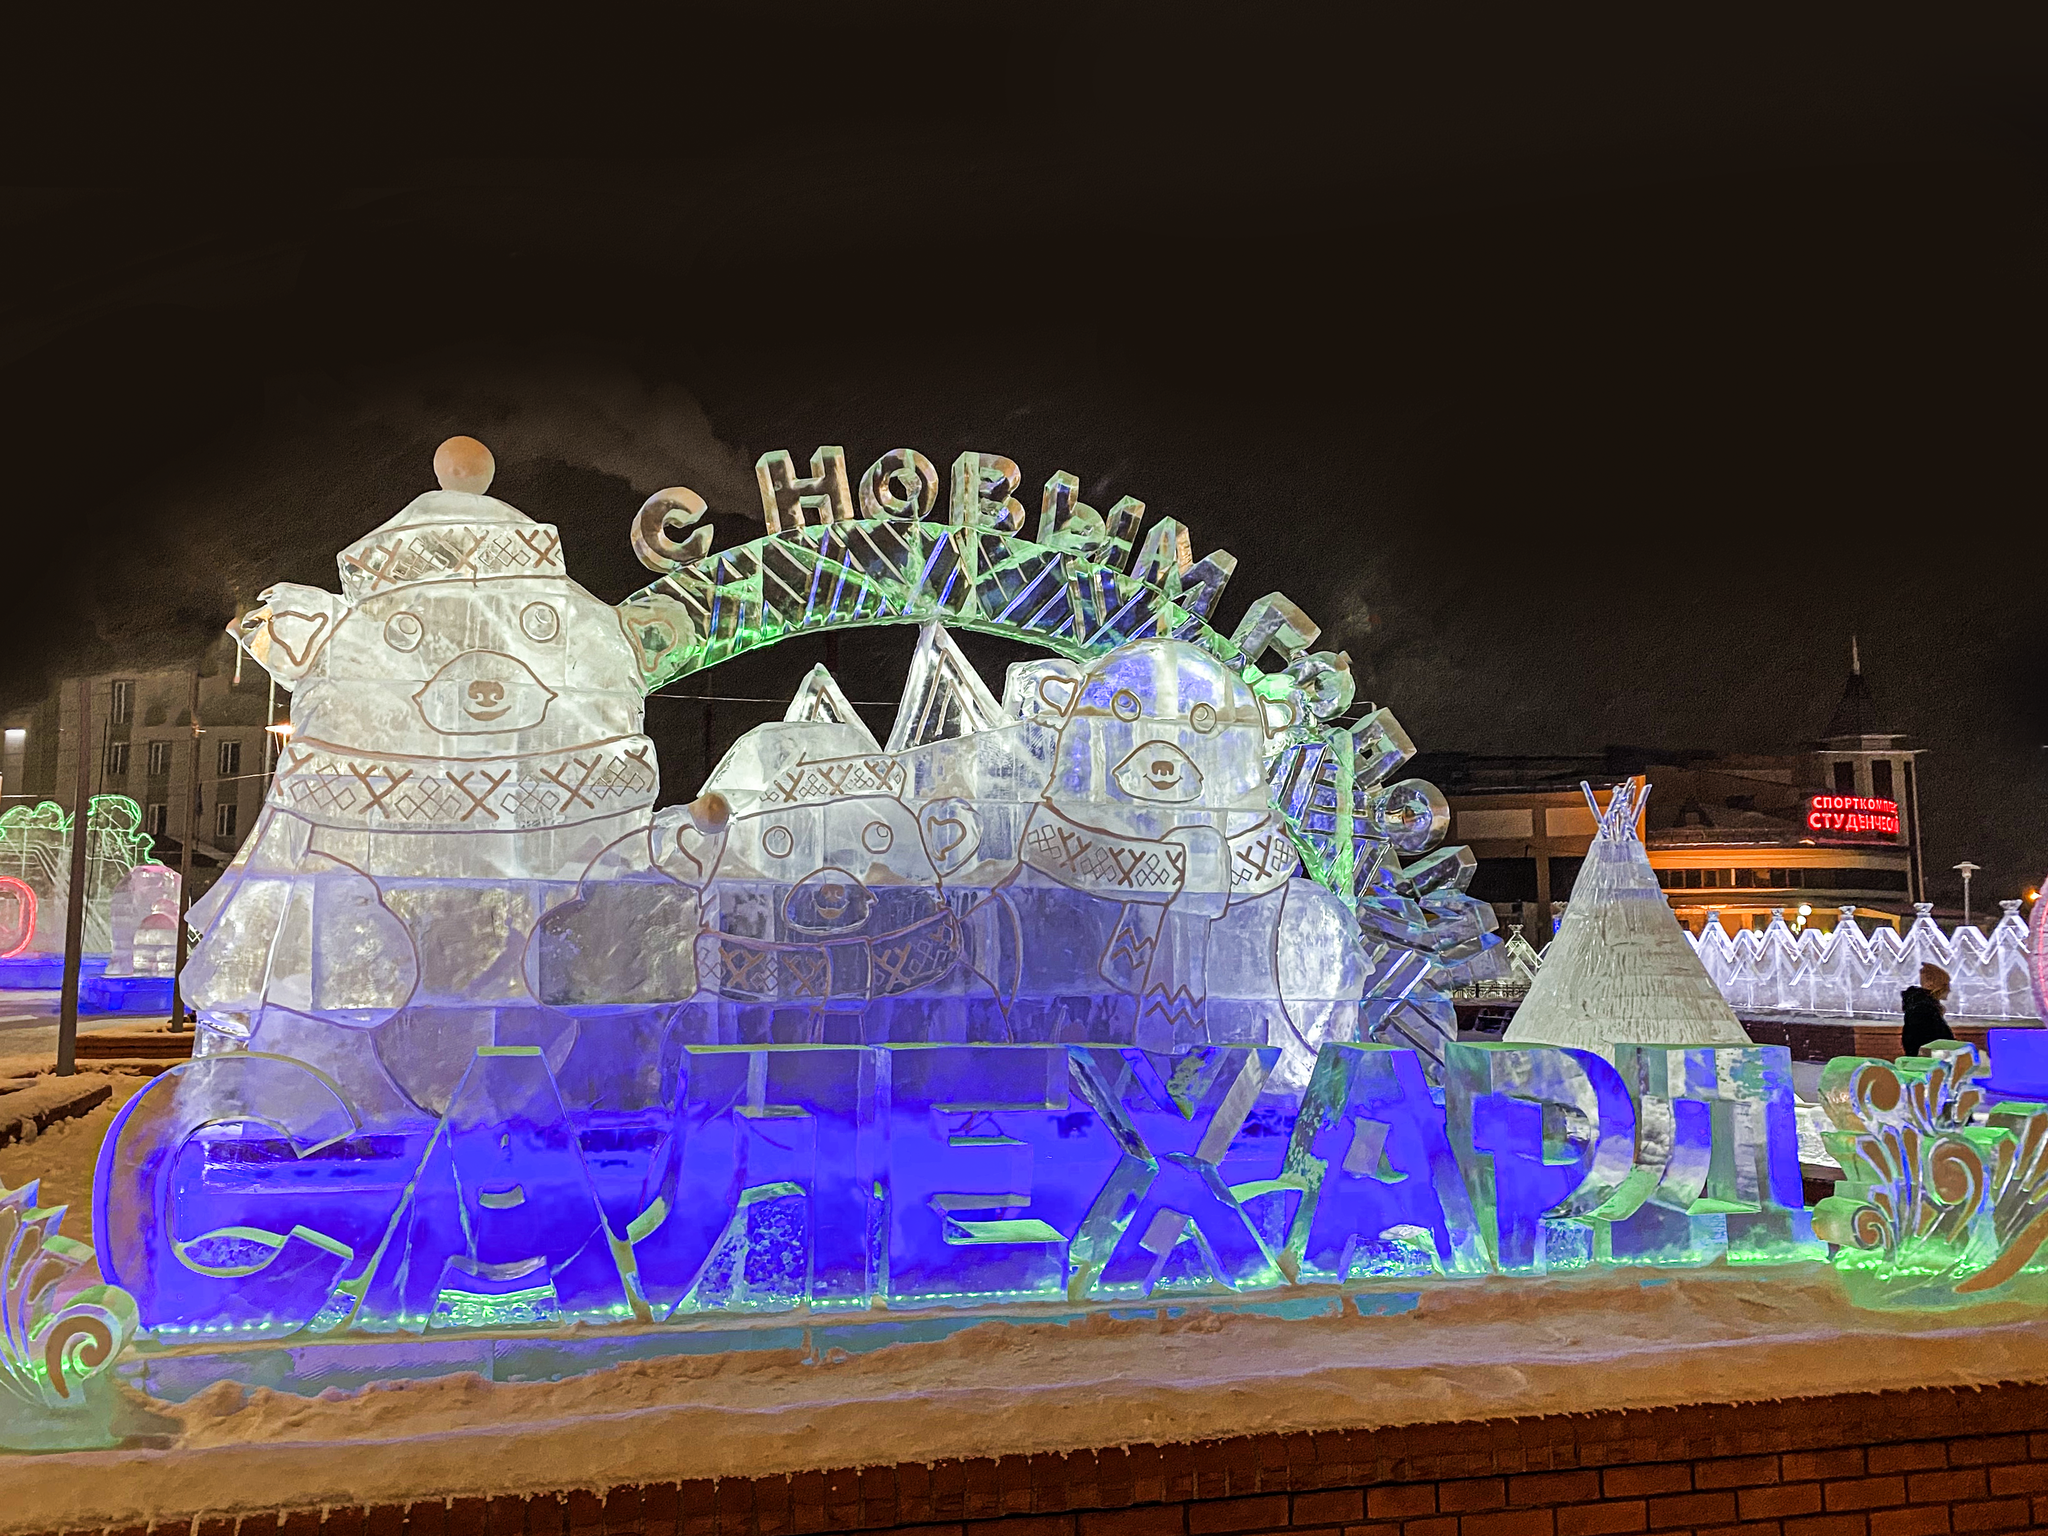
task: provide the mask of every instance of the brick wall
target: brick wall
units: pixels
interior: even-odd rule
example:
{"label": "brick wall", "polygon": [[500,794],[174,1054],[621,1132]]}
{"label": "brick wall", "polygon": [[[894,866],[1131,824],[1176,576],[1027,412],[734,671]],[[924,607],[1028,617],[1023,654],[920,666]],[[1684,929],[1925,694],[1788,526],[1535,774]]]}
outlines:
{"label": "brick wall", "polygon": [[804,1536],[860,1530],[922,1536],[1625,1536],[1720,1531],[1792,1536],[1911,1536],[2048,1527],[2048,1386],[2020,1385],[1978,1390],[1947,1389],[1330,1433],[1254,1436],[1203,1442],[616,1488],[602,1495],[581,1492],[190,1519],[119,1531],[118,1536],[176,1532],[204,1536],[540,1536]]}

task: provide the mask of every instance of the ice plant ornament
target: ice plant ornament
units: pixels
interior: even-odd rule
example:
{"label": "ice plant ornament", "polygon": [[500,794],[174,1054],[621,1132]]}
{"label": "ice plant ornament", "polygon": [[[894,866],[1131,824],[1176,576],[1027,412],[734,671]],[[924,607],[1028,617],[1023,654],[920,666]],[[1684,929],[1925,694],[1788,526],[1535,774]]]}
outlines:
{"label": "ice plant ornament", "polygon": [[118,1287],[98,1283],[60,1296],[60,1284],[92,1259],[92,1249],[57,1234],[66,1209],[37,1206],[37,1182],[10,1191],[0,1183],[0,1447],[23,1449],[79,1444],[78,1433],[63,1420],[93,1411],[85,1387],[109,1367],[135,1328],[135,1300]]}
{"label": "ice plant ornament", "polygon": [[1847,1176],[1815,1210],[1815,1231],[1841,1248],[1834,1261],[1858,1300],[1869,1306],[1952,1307],[1984,1293],[2017,1292],[2035,1300],[2044,1292],[2036,1260],[2048,1235],[2048,1106],[2023,1102],[1993,1104],[1980,1125],[1976,1117],[1985,1097],[1975,1082],[1983,1067],[1974,1046],[1963,1045],[1892,1063],[1846,1057],[1830,1063],[1822,1078],[1822,1101],[1836,1128],[1823,1136]]}

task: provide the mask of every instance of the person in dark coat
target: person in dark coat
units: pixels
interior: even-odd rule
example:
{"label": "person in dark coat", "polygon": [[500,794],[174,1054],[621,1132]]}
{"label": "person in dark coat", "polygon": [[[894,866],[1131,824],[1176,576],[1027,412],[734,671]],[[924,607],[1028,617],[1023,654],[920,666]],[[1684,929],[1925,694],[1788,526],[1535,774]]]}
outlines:
{"label": "person in dark coat", "polygon": [[1947,971],[1929,962],[1921,967],[1919,985],[1906,988],[1902,993],[1903,1015],[1902,1044],[1905,1055],[1919,1055],[1930,1042],[1956,1039],[1948,1026],[1941,1003],[1950,991],[1950,978]]}

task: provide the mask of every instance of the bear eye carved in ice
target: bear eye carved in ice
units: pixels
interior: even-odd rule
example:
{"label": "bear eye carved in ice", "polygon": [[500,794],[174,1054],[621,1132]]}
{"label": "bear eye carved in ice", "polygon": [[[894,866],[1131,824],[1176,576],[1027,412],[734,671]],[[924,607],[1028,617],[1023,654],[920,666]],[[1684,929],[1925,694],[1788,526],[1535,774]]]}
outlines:
{"label": "bear eye carved in ice", "polygon": [[428,727],[446,734],[502,733],[523,730],[540,724],[555,694],[522,661],[502,653],[471,650],[446,663],[414,696],[414,701]]}
{"label": "bear eye carved in ice", "polygon": [[1177,746],[1164,740],[1142,744],[1125,757],[1115,770],[1114,777],[1119,790],[1133,798],[1164,803],[1183,803],[1197,799],[1201,793],[1202,775],[1197,765]]}

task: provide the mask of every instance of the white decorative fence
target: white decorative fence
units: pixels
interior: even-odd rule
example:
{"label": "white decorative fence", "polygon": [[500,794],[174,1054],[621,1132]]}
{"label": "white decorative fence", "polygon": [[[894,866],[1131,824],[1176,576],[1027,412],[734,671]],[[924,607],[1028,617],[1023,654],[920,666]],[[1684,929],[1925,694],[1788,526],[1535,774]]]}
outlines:
{"label": "white decorative fence", "polygon": [[1930,904],[1915,904],[1916,919],[1903,935],[1882,924],[1866,937],[1847,906],[1831,933],[1810,926],[1795,933],[1779,908],[1765,930],[1741,930],[1731,938],[1711,914],[1703,934],[1693,940],[1699,959],[1734,1009],[1847,1017],[1898,1017],[1903,989],[1918,983],[1921,965],[1932,962],[1950,975],[1952,988],[1944,1006],[1950,1017],[2033,1020],[2037,1015],[2030,980],[2029,933],[2016,899],[2000,902],[2003,915],[1988,937],[1976,926],[1960,925],[1945,935],[1932,918]]}
{"label": "white decorative fence", "polygon": [[[1921,965],[1931,962],[1951,975],[1951,992],[1944,1006],[1949,1017],[1985,1020],[2035,1020],[2038,1016],[2030,980],[2031,940],[2018,900],[2001,901],[2002,916],[1987,937],[1977,926],[1962,925],[1945,935],[1932,917],[1930,904],[1915,904],[1916,918],[1903,935],[1882,924],[1866,935],[1846,906],[1832,932],[1811,925],[1795,931],[1779,908],[1765,930],[1743,929],[1731,937],[1714,916],[1691,942],[1708,974],[1737,1012],[1779,1012],[1820,1016],[1898,1019],[1903,989],[1918,983]],[[1544,960],[1514,927],[1491,977],[1461,987],[1460,996],[1515,998],[1525,992]]]}

